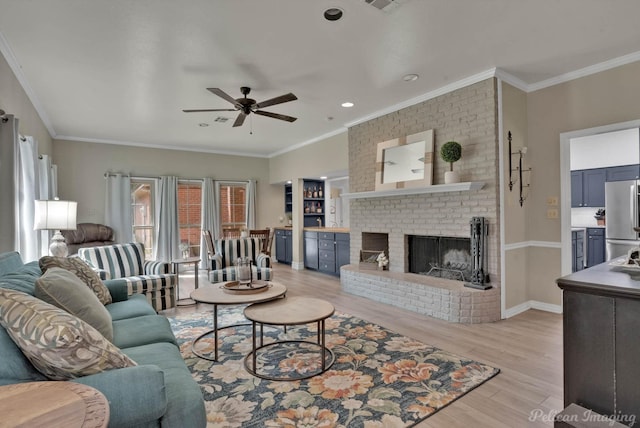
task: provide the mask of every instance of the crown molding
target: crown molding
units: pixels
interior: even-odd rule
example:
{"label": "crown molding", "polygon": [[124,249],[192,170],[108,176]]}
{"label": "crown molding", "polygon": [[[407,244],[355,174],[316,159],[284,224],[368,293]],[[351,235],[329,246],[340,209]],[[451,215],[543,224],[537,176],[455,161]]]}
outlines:
{"label": "crown molding", "polygon": [[14,74],[48,131],[51,138],[55,138],[56,132],[50,119],[23,72],[19,63],[2,32],[0,32],[0,52],[4,57]]}
{"label": "crown molding", "polygon": [[640,60],[640,51],[638,51],[633,53],[602,62],[573,71],[535,83],[528,85],[529,89],[527,92],[531,92],[535,91],[590,75],[609,70],[617,67],[635,62]]}
{"label": "crown molding", "polygon": [[345,127],[342,127],[335,130],[317,137],[311,139],[277,151],[270,154],[265,157],[271,158],[292,151],[296,150],[305,146],[310,145],[328,138],[347,132],[349,130]]}
{"label": "crown molding", "polygon": [[218,150],[210,150],[201,148],[180,146],[171,146],[128,141],[102,139],[68,136],[56,136],[54,140],[63,140],[75,142],[84,142],[104,144],[118,145],[134,147],[158,149],[174,150],[225,155],[234,156],[260,158],[268,158],[269,155],[253,153]]}

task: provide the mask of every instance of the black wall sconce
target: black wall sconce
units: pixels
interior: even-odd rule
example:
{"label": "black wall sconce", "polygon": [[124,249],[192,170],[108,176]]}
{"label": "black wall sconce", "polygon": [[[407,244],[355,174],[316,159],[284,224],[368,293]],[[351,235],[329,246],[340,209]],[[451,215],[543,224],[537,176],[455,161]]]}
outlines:
{"label": "black wall sconce", "polygon": [[[515,183],[519,183],[519,202],[521,207],[526,197],[522,189],[530,187],[530,181],[525,184],[523,180],[523,173],[527,173],[531,172],[531,168],[523,168],[523,159],[527,151],[527,147],[523,147],[514,153],[512,150],[512,136],[511,131],[508,131],[508,140],[509,162],[509,190],[512,191]],[[519,155],[518,164],[514,169],[512,159],[513,155]],[[516,170],[518,172],[518,176],[514,181],[513,174]]]}

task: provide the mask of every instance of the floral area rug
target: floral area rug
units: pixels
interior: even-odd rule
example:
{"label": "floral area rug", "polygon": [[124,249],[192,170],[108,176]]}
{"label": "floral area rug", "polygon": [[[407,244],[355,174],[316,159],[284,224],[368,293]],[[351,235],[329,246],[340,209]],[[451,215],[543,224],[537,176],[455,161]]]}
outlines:
{"label": "floral area rug", "polygon": [[[244,357],[252,350],[251,325],[222,329],[219,333],[219,362],[213,362],[195,356],[192,351],[192,340],[212,328],[212,313],[204,312],[168,318],[180,345],[182,355],[194,378],[201,386],[205,400],[209,427],[402,427],[414,425],[499,373],[498,369],[464,358],[397,334],[378,325],[346,314],[338,313],[326,320],[326,345],[335,354],[335,363],[324,373],[302,381],[271,381],[252,376],[244,367]],[[289,342],[273,352],[266,349],[258,352],[258,368],[278,373],[304,374],[317,369],[320,363],[319,350],[305,350]],[[264,327],[265,343],[281,340],[304,340],[315,341],[317,337],[316,323],[303,326],[288,327],[286,335],[281,327]],[[243,307],[219,307],[219,327],[246,322],[242,314]],[[198,353],[213,356],[213,333],[197,343]]]}

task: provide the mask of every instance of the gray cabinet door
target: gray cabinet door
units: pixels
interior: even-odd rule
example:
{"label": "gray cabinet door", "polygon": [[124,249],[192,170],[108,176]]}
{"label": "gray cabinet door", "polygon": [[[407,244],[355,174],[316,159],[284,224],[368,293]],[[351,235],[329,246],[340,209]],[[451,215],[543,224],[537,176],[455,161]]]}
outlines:
{"label": "gray cabinet door", "polygon": [[610,414],[614,408],[615,362],[614,319],[615,315],[614,298],[587,294],[564,290],[563,294],[564,312],[563,318],[564,366],[564,401],[565,407],[573,402],[602,414]]}
{"label": "gray cabinet door", "polygon": [[304,235],[305,239],[305,251],[304,262],[305,268],[311,269],[318,270],[319,265],[318,252],[318,247],[317,232],[313,232],[305,231]]}
{"label": "gray cabinet door", "polygon": [[350,238],[349,234],[345,233],[336,233],[336,270],[339,275],[340,271],[340,266],[346,265],[350,263]]}

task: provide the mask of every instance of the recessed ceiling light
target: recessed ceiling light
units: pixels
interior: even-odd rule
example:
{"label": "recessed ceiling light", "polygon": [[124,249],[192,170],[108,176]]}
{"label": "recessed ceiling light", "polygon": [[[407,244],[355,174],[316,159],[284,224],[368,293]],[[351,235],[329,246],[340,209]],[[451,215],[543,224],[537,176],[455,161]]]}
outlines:
{"label": "recessed ceiling light", "polygon": [[342,18],[343,14],[343,12],[340,8],[332,7],[333,8],[326,9],[324,12],[324,18],[329,21],[336,21]]}
{"label": "recessed ceiling light", "polygon": [[349,108],[354,106],[354,103],[350,102],[343,102],[341,105],[342,107]]}
{"label": "recessed ceiling light", "polygon": [[327,176],[322,176],[319,178],[323,180],[327,179]]}
{"label": "recessed ceiling light", "polygon": [[420,75],[414,74],[408,74],[402,77],[405,82],[409,82],[418,80],[419,76]]}
{"label": "recessed ceiling light", "polygon": [[289,180],[285,183],[290,184],[292,184],[292,182],[293,181]]}
{"label": "recessed ceiling light", "polygon": [[198,125],[201,127],[207,127],[210,125],[207,123],[199,123]]}

